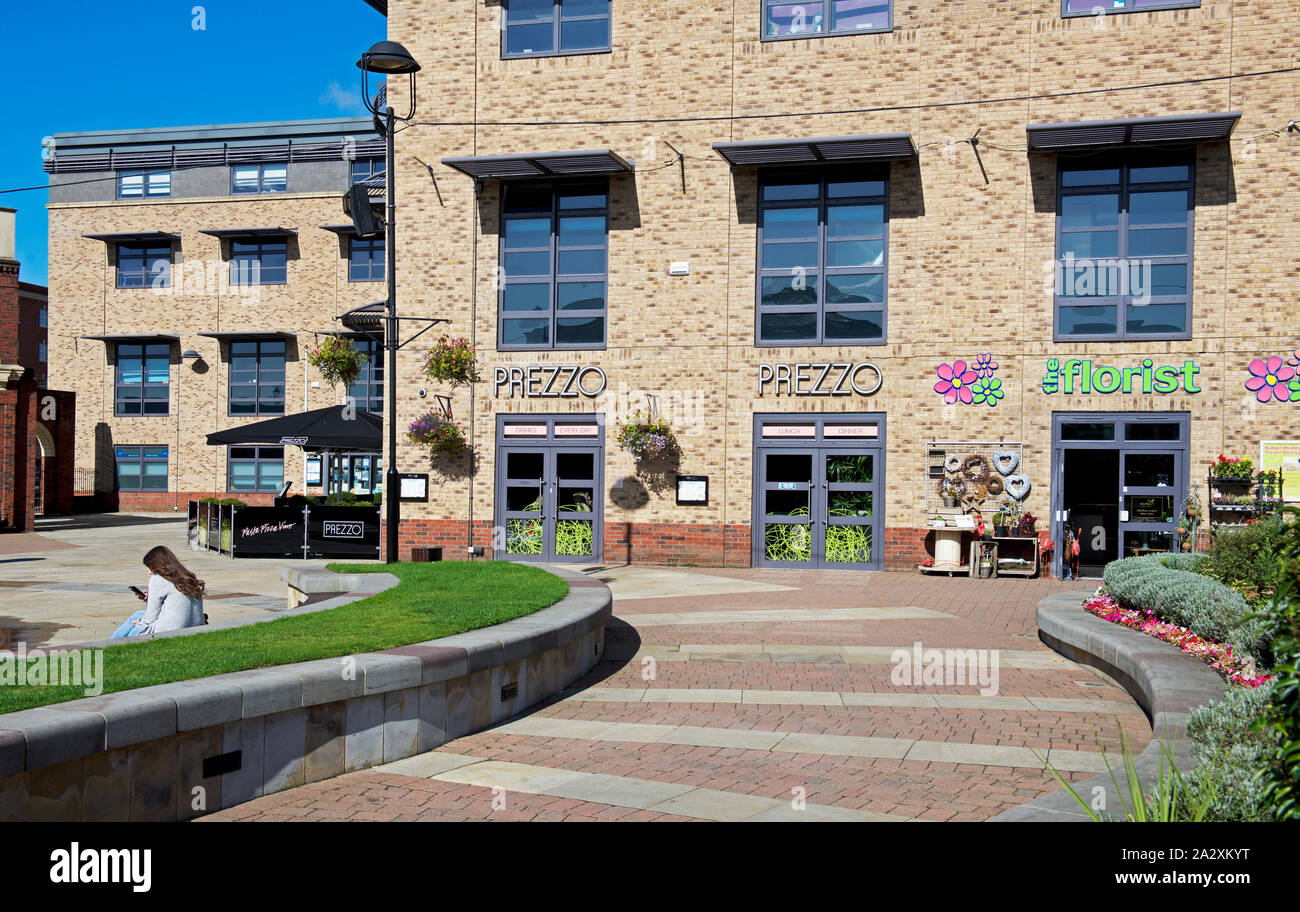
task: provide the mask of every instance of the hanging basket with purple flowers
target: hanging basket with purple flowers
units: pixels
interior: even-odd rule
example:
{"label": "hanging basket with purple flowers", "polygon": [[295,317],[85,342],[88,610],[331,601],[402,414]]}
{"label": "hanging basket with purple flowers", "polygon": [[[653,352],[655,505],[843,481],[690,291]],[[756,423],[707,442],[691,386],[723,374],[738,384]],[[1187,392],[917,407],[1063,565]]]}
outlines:
{"label": "hanging basket with purple flowers", "polygon": [[478,372],[475,351],[467,339],[461,338],[450,340],[444,335],[427,354],[425,364],[425,375],[429,380],[446,382],[455,387],[479,382],[481,378]]}
{"label": "hanging basket with purple flowers", "polygon": [[629,453],[639,462],[663,458],[671,454],[676,445],[671,428],[666,419],[657,415],[645,414],[638,411],[618,424],[618,445]]}
{"label": "hanging basket with purple flowers", "polygon": [[431,453],[454,453],[464,449],[466,442],[463,432],[458,423],[447,416],[435,411],[430,411],[410,424],[408,430],[408,439],[412,442],[428,448]]}

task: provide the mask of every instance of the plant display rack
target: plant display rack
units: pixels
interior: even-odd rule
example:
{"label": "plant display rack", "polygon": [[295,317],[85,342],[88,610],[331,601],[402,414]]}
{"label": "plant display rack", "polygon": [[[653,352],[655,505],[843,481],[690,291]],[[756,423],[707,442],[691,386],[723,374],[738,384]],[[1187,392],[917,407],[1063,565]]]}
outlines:
{"label": "plant display rack", "polygon": [[[1249,522],[1276,512],[1278,504],[1264,501],[1264,497],[1275,497],[1281,500],[1283,493],[1280,472],[1277,477],[1276,490],[1259,480],[1255,474],[1240,478],[1218,477],[1210,471],[1207,475],[1207,489],[1208,495],[1206,508],[1211,534],[1223,529],[1231,530],[1242,527]],[[1216,494],[1221,492],[1243,498],[1251,496],[1251,502],[1239,504],[1215,503]]]}

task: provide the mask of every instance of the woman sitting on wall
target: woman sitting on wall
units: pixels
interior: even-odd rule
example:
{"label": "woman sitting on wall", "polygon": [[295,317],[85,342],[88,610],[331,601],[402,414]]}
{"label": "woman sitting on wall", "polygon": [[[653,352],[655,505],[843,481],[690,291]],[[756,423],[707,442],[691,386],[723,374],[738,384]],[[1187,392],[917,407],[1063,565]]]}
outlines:
{"label": "woman sitting on wall", "polygon": [[143,562],[150,574],[147,595],[136,594],[147,602],[146,609],[135,612],[111,637],[120,638],[168,631],[203,625],[206,621],[202,604],[206,584],[183,565],[171,550],[164,546],[156,546],[145,555]]}

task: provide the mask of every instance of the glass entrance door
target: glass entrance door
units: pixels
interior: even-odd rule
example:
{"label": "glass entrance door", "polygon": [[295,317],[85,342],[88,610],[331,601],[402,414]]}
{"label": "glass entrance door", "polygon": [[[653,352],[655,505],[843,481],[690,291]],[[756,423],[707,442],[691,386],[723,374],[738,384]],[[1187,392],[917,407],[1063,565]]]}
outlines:
{"label": "glass entrance door", "polygon": [[1120,516],[1120,535],[1123,558],[1175,550],[1180,498],[1175,484],[1180,477],[1179,466],[1180,452],[1122,452],[1121,457],[1122,498]]}
{"label": "glass entrance door", "polygon": [[839,448],[810,448],[768,448],[760,451],[759,511],[762,519],[762,565],[771,567],[863,569],[872,568],[876,523],[876,454]]}
{"label": "glass entrance door", "polygon": [[596,559],[596,545],[600,508],[598,477],[600,450],[596,448],[559,447],[502,448],[499,454],[498,525],[504,529],[503,558],[545,561],[590,561]]}

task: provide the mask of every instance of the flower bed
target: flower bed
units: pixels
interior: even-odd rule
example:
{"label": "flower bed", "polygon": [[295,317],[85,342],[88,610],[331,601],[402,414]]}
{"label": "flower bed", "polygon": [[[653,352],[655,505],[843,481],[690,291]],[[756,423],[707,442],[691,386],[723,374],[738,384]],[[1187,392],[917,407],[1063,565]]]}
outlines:
{"label": "flower bed", "polygon": [[1228,682],[1243,687],[1260,687],[1274,678],[1259,674],[1251,657],[1233,653],[1233,645],[1219,643],[1202,637],[1183,627],[1161,620],[1154,611],[1126,608],[1104,591],[1104,587],[1083,603],[1083,608],[1090,613],[1107,621],[1121,625],[1177,646],[1185,653],[1195,656],[1215,670]]}

